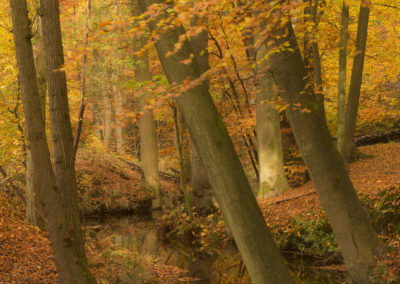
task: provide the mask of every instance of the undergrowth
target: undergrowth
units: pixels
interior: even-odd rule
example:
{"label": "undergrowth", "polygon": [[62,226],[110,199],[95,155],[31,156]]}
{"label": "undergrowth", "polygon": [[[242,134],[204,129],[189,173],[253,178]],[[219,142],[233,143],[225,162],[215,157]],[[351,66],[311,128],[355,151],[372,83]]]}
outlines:
{"label": "undergrowth", "polygon": [[293,220],[292,226],[287,230],[282,232],[278,237],[278,244],[281,250],[284,251],[305,256],[320,258],[321,257],[332,257],[333,255],[337,255],[337,243],[327,218],[322,214],[316,214],[312,220],[306,220],[299,218]]}
{"label": "undergrowth", "polygon": [[393,187],[386,189],[382,189],[378,190],[376,194],[372,195],[371,194],[367,195],[361,195],[361,199],[364,205],[368,211],[370,216],[371,222],[374,228],[378,234],[382,234],[387,235],[393,234],[400,235],[400,186],[398,187]]}

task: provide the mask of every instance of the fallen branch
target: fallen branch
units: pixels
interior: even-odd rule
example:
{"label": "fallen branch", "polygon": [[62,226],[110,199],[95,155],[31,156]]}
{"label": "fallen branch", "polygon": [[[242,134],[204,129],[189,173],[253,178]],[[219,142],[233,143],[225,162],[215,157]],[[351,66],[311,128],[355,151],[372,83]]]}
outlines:
{"label": "fallen branch", "polygon": [[302,197],[311,195],[316,194],[316,191],[313,191],[309,192],[302,194],[286,198],[287,199],[276,200],[278,201],[273,202],[273,204],[277,204],[288,201],[294,200]]}
{"label": "fallen branch", "polygon": [[386,132],[382,132],[374,134],[358,137],[354,139],[356,146],[360,146],[371,145],[379,143],[387,143],[393,141],[399,141],[400,139],[400,129],[396,129],[398,130],[394,130]]}

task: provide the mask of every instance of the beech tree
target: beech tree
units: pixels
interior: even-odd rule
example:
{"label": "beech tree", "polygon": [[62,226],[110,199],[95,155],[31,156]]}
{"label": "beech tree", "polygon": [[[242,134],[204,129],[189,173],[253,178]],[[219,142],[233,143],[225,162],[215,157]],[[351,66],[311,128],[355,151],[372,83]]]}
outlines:
{"label": "beech tree", "polygon": [[[187,124],[191,137],[205,167],[207,175],[214,189],[214,193],[241,254],[253,283],[294,283],[292,278],[266,224],[236,153],[227,131],[209,93],[206,84],[200,83],[185,90],[178,96],[177,102]],[[187,64],[181,62],[194,56],[188,40],[184,39],[181,48],[174,53],[174,47],[180,36],[184,37],[184,30],[182,26],[171,26],[161,34],[159,39],[155,44],[160,61],[168,80],[171,85],[180,84],[185,80],[199,78],[200,72],[198,65],[192,61]],[[170,5],[152,5],[161,3],[158,1],[139,0],[141,7],[145,12],[148,8],[155,9],[160,8],[162,14],[148,22],[152,32],[157,30],[159,21],[169,15]],[[172,55],[166,56],[171,51]]]}
{"label": "beech tree", "polygon": [[370,8],[369,10],[370,1],[366,0],[361,0],[357,32],[356,45],[356,49],[353,62],[352,71],[346,108],[345,128],[344,139],[343,156],[346,160],[350,160],[355,152],[354,136],[356,125],[358,109],[362,80],[365,53],[368,31],[368,27]]}
{"label": "beech tree", "polygon": [[88,268],[80,224],[79,214],[75,186],[73,144],[72,135],[69,118],[65,77],[65,73],[60,69],[63,64],[63,58],[59,20],[59,14],[58,1],[47,1],[43,8],[42,15],[44,48],[46,52],[47,72],[49,86],[51,123],[54,147],[54,162],[55,172],[53,172],[44,126],[32,49],[30,23],[28,16],[27,4],[25,0],[11,0],[14,37],[24,108],[28,141],[31,153],[32,165],[35,170],[39,198],[41,206],[38,210],[46,218],[49,236],[61,282],[66,283],[96,283]]}
{"label": "beech tree", "polygon": [[348,96],[346,105],[346,98],[345,94],[346,90],[346,62],[347,36],[349,7],[345,2],[343,4],[341,26],[341,44],[339,58],[338,102],[338,148],[342,156],[346,162],[351,160],[353,156],[356,152],[354,139],[360,94],[361,88],[365,54],[368,31],[369,14],[370,10],[369,8],[370,2],[362,0],[361,2],[358,23],[356,43],[356,49],[354,57]]}
{"label": "beech tree", "polygon": [[288,106],[286,110],[297,143],[304,161],[310,173],[311,177],[338,242],[345,262],[352,279],[356,283],[369,283],[369,275],[376,262],[376,257],[382,253],[383,246],[379,241],[369,222],[368,215],[359,200],[347,172],[342,158],[335,146],[327,126],[323,118],[323,111],[320,107],[312,85],[307,83],[307,72],[299,50],[294,32],[288,15],[282,19],[281,25],[277,25],[274,32],[275,42],[272,48],[279,48],[285,43],[289,43],[289,48],[272,54],[269,58],[270,71]]}
{"label": "beech tree", "polygon": [[[46,226],[45,218],[41,215],[39,210],[40,206],[40,201],[37,177],[35,173],[35,168],[33,165],[32,157],[30,148],[27,149],[26,164],[26,199],[27,203],[26,212],[28,222],[39,227],[40,229],[45,230]],[[46,101],[47,81],[46,76],[46,66],[43,49],[43,41],[42,37],[40,17],[36,17],[35,23],[38,30],[33,47],[35,65],[36,75],[38,86],[38,91],[43,119],[43,123],[45,123]]]}
{"label": "beech tree", "polygon": [[280,120],[279,113],[275,104],[278,98],[277,89],[274,90],[274,84],[273,79],[267,71],[267,60],[266,62],[267,49],[264,43],[257,50],[257,79],[256,87],[257,91],[256,98],[257,102],[256,117],[257,143],[259,166],[259,191],[258,196],[262,197],[283,192],[289,188],[285,174],[283,164],[283,153],[280,129]]}
{"label": "beech tree", "polygon": [[347,56],[348,29],[349,21],[349,4],[344,0],[342,6],[341,20],[340,39],[339,62],[338,89],[338,95],[337,118],[337,129],[338,133],[337,138],[337,146],[339,151],[346,162],[347,162],[345,155],[345,127],[346,119],[345,121],[346,107],[346,96]]}
{"label": "beech tree", "polygon": [[[189,193],[192,204],[198,214],[205,215],[211,211],[213,207],[212,200],[212,190],[210,182],[208,179],[203,163],[196,149],[192,142],[191,161],[191,172],[190,182],[191,190]],[[209,64],[208,43],[208,32],[204,28],[200,33],[190,38],[190,44],[192,48],[195,59],[199,67],[200,73],[206,73],[210,68]],[[197,25],[197,18],[196,16],[191,19],[191,23],[193,26]],[[209,88],[209,83],[207,79],[205,79],[205,83]]]}
{"label": "beech tree", "polygon": [[[154,111],[146,106],[146,94],[142,94],[138,101],[139,101],[139,108],[142,113],[142,115],[139,121],[140,143],[140,151],[141,167],[144,173],[145,183],[156,193],[156,198],[152,203],[153,210],[162,206],[161,197],[158,164],[158,150],[155,123],[153,112]],[[152,78],[149,63],[149,58],[147,50],[144,50],[147,38],[143,35],[138,38],[134,39],[135,52],[143,50],[144,52],[140,58],[136,56],[134,58],[135,62],[134,66],[135,78],[136,82],[140,84],[147,84]],[[138,0],[132,0],[132,12],[134,16],[140,16],[142,13]]]}

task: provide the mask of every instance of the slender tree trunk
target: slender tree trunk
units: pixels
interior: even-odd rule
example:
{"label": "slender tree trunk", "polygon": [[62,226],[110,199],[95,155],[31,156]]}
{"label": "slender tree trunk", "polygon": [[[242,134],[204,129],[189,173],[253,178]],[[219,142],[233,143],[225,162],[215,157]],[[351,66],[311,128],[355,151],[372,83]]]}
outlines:
{"label": "slender tree trunk", "polygon": [[[94,129],[93,128],[94,135],[99,141],[103,139],[104,130],[101,124],[103,120],[102,117],[101,105],[102,105],[101,101],[103,97],[103,85],[101,81],[101,72],[99,69],[98,75],[92,79],[92,90],[90,98],[92,107],[92,122]],[[99,52],[96,48],[92,51],[92,55],[95,62],[94,68],[98,68],[100,65],[100,61],[99,63],[100,57]]]}
{"label": "slender tree trunk", "polygon": [[[158,161],[158,152],[156,131],[154,117],[152,109],[146,108],[145,105],[145,96],[142,96],[139,100],[139,108],[142,112],[142,116],[139,121],[140,147],[141,163],[141,167],[144,173],[145,182],[152,188],[155,193],[156,197],[152,204],[153,209],[161,208],[162,204],[162,200],[160,188]],[[135,80],[138,82],[148,82],[152,79],[151,70],[150,72],[148,53],[146,49],[141,58],[134,57]],[[135,39],[134,45],[136,51],[139,51],[145,47],[147,41],[146,37],[142,36],[138,39]],[[142,14],[142,10],[139,4],[138,0],[132,0],[132,12],[134,16],[138,16]]]}
{"label": "slender tree trunk", "polygon": [[337,138],[337,147],[340,153],[346,162],[348,161],[345,157],[345,138],[346,106],[346,89],[347,49],[348,36],[349,14],[349,6],[347,0],[343,0],[342,12],[341,19],[340,42],[339,59],[339,66],[338,89],[338,98],[337,121],[337,129],[338,133]]}
{"label": "slender tree trunk", "polygon": [[[53,171],[44,127],[32,50],[30,25],[28,17],[27,4],[25,0],[11,0],[13,24],[13,30],[18,66],[20,71],[21,91],[23,99],[28,139],[32,157],[32,163],[37,179],[41,206],[39,210],[46,217],[50,240],[61,283],[96,283],[95,279],[91,276],[86,259],[80,227],[76,194],[74,186],[75,181],[74,176],[67,174],[73,173],[72,132],[69,124],[70,140],[68,145],[64,145],[69,149],[69,153],[64,152],[65,156],[71,159],[61,159],[58,142],[67,142],[62,139],[54,142],[55,153],[54,151],[56,176]],[[47,6],[43,10],[43,29],[44,49],[46,53],[47,68],[48,72],[50,100],[53,123],[53,135],[67,129],[58,127],[66,126],[56,122],[53,113],[61,114],[59,108],[63,106],[62,102],[54,105],[54,89],[55,77],[66,73],[60,71],[54,72],[55,69],[59,69],[62,65],[54,64],[56,60],[60,60],[59,54],[62,60],[62,49],[56,53],[49,43],[50,37],[54,40],[53,44],[58,44],[61,49],[61,38],[58,14],[58,2],[46,1]],[[67,104],[61,117],[69,120]],[[54,30],[47,28],[50,21]],[[59,173],[62,166],[65,173]],[[51,37],[58,34],[57,38]],[[69,168],[63,167],[68,164]]]}
{"label": "slender tree trunk", "polygon": [[[46,223],[44,217],[40,215],[40,200],[38,185],[39,184],[35,177],[35,170],[32,159],[31,151],[28,147],[27,152],[26,183],[26,192],[27,206],[26,210],[28,222],[39,227],[40,229],[45,230],[46,228]],[[47,89],[46,66],[43,49],[43,40],[42,38],[40,18],[39,17],[35,20],[38,31],[38,36],[33,47],[35,60],[36,78],[37,78],[38,88],[43,120],[43,126],[45,129],[46,93]]]}
{"label": "slender tree trunk", "polygon": [[315,35],[318,24],[318,0],[304,0],[305,8],[304,10],[306,23],[311,21],[313,25],[311,31],[306,30],[304,37],[304,62],[307,72],[308,80],[314,84],[315,88],[315,94],[318,100],[319,106],[323,113],[323,117],[326,122],[323,90],[322,85],[322,79],[321,62],[318,43],[315,38]]}
{"label": "slender tree trunk", "polygon": [[187,126],[181,111],[177,111],[177,115],[178,129],[177,127],[180,143],[180,149],[182,152],[182,163],[181,174],[182,180],[186,186],[190,181],[191,173],[191,161],[190,142],[190,138],[188,134]]}
{"label": "slender tree trunk", "polygon": [[104,135],[103,133],[104,140],[104,144],[106,148],[111,149],[113,140],[113,136],[112,129],[113,131],[112,108],[112,100],[108,91],[104,87],[100,87],[102,88],[103,101],[104,121],[103,126],[104,124]]}
{"label": "slender tree trunk", "polygon": [[369,273],[375,265],[375,257],[382,247],[370,224],[367,213],[358,199],[356,193],[348,175],[342,158],[336,148],[327,126],[323,119],[323,113],[311,86],[307,85],[305,79],[307,72],[301,57],[294,33],[290,21],[285,27],[275,31],[276,47],[288,41],[291,50],[272,54],[269,58],[272,73],[279,89],[283,90],[282,95],[289,105],[286,111],[302,156],[308,169],[321,201],[322,205],[326,212],[352,279],[356,283],[368,283]]}
{"label": "slender tree trunk", "polygon": [[[325,122],[326,120],[325,107],[324,100],[323,87],[322,74],[321,59],[320,55],[318,42],[315,38],[315,32],[314,37],[311,43],[312,54],[313,58],[314,71],[315,89],[315,93],[318,100],[319,106],[323,111],[323,115]],[[319,19],[318,14],[318,10],[319,0],[315,0],[312,5],[311,9],[311,13],[314,22],[315,28],[318,26]]]}
{"label": "slender tree trunk", "polygon": [[178,108],[174,105],[173,112],[173,116],[176,142],[176,146],[178,150],[179,159],[180,173],[180,184],[181,190],[183,194],[185,202],[185,209],[191,221],[193,218],[193,213],[192,206],[191,197],[188,192],[188,189],[186,185],[187,176],[185,172],[185,164],[183,150],[181,130],[180,129],[178,115]]}
{"label": "slender tree trunk", "polygon": [[[193,142],[201,158],[212,186],[215,190],[215,195],[241,254],[253,283],[257,284],[276,283],[295,283],[290,274],[267,227],[264,219],[236,153],[226,128],[212,100],[206,84],[202,83],[187,90],[176,99],[185,119]],[[179,51],[170,56],[166,57],[167,53],[174,50],[174,45],[184,33],[184,28],[182,26],[169,28],[155,44],[162,66],[170,84],[181,84],[187,77],[196,78],[200,77],[200,71],[195,61],[185,65],[181,61],[190,58],[192,51],[188,39],[184,41]],[[165,14],[148,23],[152,32],[157,29],[157,23]],[[160,2],[140,0],[141,5],[145,11],[151,4]]]}
{"label": "slender tree trunk", "polygon": [[[124,147],[123,126],[123,99],[121,91],[118,84],[119,82],[119,72],[120,74],[119,66],[119,62],[120,58],[118,53],[115,59],[114,80],[113,89],[114,93],[115,111],[115,125],[116,145],[116,149],[118,153],[124,153]],[[120,12],[119,11],[119,1],[116,2],[117,16],[119,17]]]}
{"label": "slender tree trunk", "polygon": [[[92,112],[93,114],[92,121],[94,129],[94,134],[100,141],[102,138],[101,128],[100,121],[101,121],[100,114],[100,110],[98,102],[96,98],[94,98],[92,104]],[[97,89],[101,87],[98,87],[94,89]]]}
{"label": "slender tree trunk", "polygon": [[256,124],[259,167],[259,191],[258,196],[262,197],[283,192],[289,188],[285,174],[283,164],[283,153],[280,129],[280,119],[278,111],[275,106],[278,96],[277,92],[274,88],[274,83],[272,78],[267,69],[267,61],[264,59],[267,54],[267,49],[264,42],[257,50],[256,57],[257,62],[256,69]]}
{"label": "slender tree trunk", "polygon": [[91,0],[87,0],[87,5],[85,11],[85,21],[84,46],[85,50],[82,57],[82,61],[81,82],[81,93],[80,108],[78,118],[78,123],[76,132],[74,140],[74,153],[75,157],[78,149],[83,123],[83,117],[86,105],[86,85],[87,53],[86,55],[88,45],[89,35],[89,22],[91,11]]}
{"label": "slender tree trunk", "polygon": [[369,16],[370,10],[369,8],[370,2],[366,0],[362,0],[360,7],[356,43],[356,51],[353,62],[352,72],[346,109],[345,135],[344,140],[344,157],[348,162],[351,158],[355,151],[354,135],[356,126],[357,117],[363,71],[368,29]]}
{"label": "slender tree trunk", "polygon": [[[118,153],[123,153],[124,151],[124,147],[123,126],[123,99],[121,91],[118,86],[114,85],[113,90],[114,88],[115,112],[115,124],[116,142],[116,149]],[[114,82],[118,83],[118,76],[119,68],[116,68],[115,71],[118,74],[115,76],[115,80]]]}
{"label": "slender tree trunk", "polygon": [[153,209],[161,208],[161,198],[160,185],[158,167],[158,152],[156,136],[155,130],[155,126],[154,115],[151,109],[144,110],[139,122],[139,127],[141,147],[140,146],[141,162],[141,167],[144,173],[145,180],[146,182],[156,194],[156,198],[152,204]]}
{"label": "slender tree trunk", "polygon": [[[213,210],[212,195],[212,190],[211,185],[208,179],[201,159],[196,150],[192,142],[191,165],[190,187],[191,185],[190,198],[193,206],[198,215],[207,215]],[[193,50],[194,56],[199,67],[201,73],[207,72],[210,68],[209,64],[208,45],[208,34],[206,30],[204,30],[190,39],[190,44]],[[191,19],[191,24],[196,27],[197,24],[197,18],[196,16]],[[208,88],[209,83],[206,79],[205,82]]]}

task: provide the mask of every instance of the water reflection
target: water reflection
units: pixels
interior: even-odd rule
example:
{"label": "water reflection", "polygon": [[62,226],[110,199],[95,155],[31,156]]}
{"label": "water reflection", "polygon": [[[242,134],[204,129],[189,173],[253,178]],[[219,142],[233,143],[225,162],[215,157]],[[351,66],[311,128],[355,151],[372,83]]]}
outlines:
{"label": "water reflection", "polygon": [[[113,244],[127,249],[135,254],[139,260],[144,260],[160,266],[167,265],[178,267],[187,271],[181,278],[179,282],[184,283],[202,284],[217,283],[235,283],[246,284],[250,282],[244,266],[240,259],[238,252],[233,246],[225,248],[218,257],[213,257],[205,253],[201,253],[194,248],[177,243],[173,245],[162,242],[157,231],[157,223],[160,221],[161,213],[156,211],[154,215],[145,217],[129,216],[109,217],[93,220],[86,220],[86,225],[89,228],[96,228],[98,238],[110,239]],[[316,269],[311,267],[315,264],[294,259],[288,258],[293,275],[297,275],[299,283],[343,283],[345,277],[345,273],[341,272]],[[156,277],[162,278],[160,276],[156,270]],[[143,283],[155,283],[156,282],[144,282]],[[150,274],[147,270],[146,276]],[[132,283],[142,283],[136,281]],[[166,283],[162,281],[160,283]]]}
{"label": "water reflection", "polygon": [[143,259],[150,258],[155,262],[165,265],[170,265],[175,266],[187,271],[182,280],[183,283],[207,284],[211,283],[211,268],[213,263],[213,259],[210,255],[194,252],[192,248],[188,247],[174,246],[161,242],[157,230],[156,225],[162,214],[156,211],[152,217],[120,216],[106,217],[99,219],[86,220],[86,226],[89,228],[96,228],[98,237],[111,239],[113,244],[123,247],[137,254],[139,258]]}

